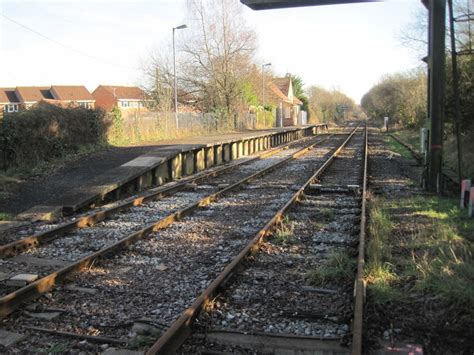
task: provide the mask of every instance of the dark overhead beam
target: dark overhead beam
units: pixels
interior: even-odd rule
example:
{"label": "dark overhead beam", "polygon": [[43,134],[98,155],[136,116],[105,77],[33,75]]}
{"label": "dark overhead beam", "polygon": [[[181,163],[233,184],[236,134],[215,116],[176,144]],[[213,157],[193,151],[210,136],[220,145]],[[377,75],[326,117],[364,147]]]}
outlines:
{"label": "dark overhead beam", "polygon": [[274,9],[294,7],[328,5],[357,3],[378,2],[385,0],[241,0],[241,2],[249,7],[254,10],[259,10]]}

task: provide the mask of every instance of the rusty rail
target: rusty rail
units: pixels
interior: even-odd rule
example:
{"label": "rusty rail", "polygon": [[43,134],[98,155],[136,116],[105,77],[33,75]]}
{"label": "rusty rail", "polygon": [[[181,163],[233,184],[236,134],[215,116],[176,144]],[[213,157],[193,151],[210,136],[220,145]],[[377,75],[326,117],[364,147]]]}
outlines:
{"label": "rusty rail", "polygon": [[419,164],[423,164],[423,157],[421,153],[415,150],[413,146],[412,145],[405,142],[393,134],[391,133],[388,135],[392,138],[397,142],[406,148],[414,158]]}
{"label": "rusty rail", "polygon": [[[224,166],[196,174],[177,183],[172,186],[154,188],[138,197],[126,199],[116,205],[63,224],[46,231],[25,237],[21,239],[0,246],[0,257],[6,257],[13,256],[25,250],[37,247],[42,244],[48,243],[75,229],[90,227],[116,213],[130,208],[134,206],[139,206],[146,202],[168,196],[184,188],[187,184],[203,180],[207,178],[214,177],[237,168],[241,166],[252,162],[278,153],[286,149],[296,141],[293,141],[286,145],[277,147],[262,153],[255,157],[242,162],[227,164]],[[304,138],[299,142],[307,140],[316,139],[314,136],[309,138]]]}
{"label": "rusty rail", "polygon": [[309,185],[322,174],[346,145],[360,127],[358,125],[349,135],[345,141],[338,147],[324,163],[302,186],[290,199],[267,223],[247,245],[203,292],[193,303],[177,320],[172,323],[170,327],[147,352],[146,355],[161,354],[167,354],[174,353],[192,333],[191,328],[194,321],[205,304],[218,292],[219,288],[236,273],[243,260],[249,255],[254,253],[258,250],[259,246],[272,231],[282,220],[287,210],[304,196],[304,192]]}
{"label": "rusty rail", "polygon": [[363,319],[363,313],[366,291],[366,286],[364,278],[365,252],[366,228],[366,199],[367,181],[368,159],[368,136],[367,125],[365,128],[364,151],[363,180],[362,196],[361,197],[361,216],[357,263],[357,274],[354,286],[354,294],[355,298],[354,303],[354,317],[352,330],[353,334],[352,341],[352,349],[351,353],[354,355],[360,355],[362,351]]}
{"label": "rusty rail", "polygon": [[320,141],[311,143],[306,147],[300,149],[288,157],[247,177],[200,200],[155,222],[140,230],[133,233],[106,247],[83,258],[24,287],[0,298],[0,319],[11,313],[22,304],[32,300],[53,289],[56,284],[57,284],[73,273],[81,270],[93,264],[95,260],[99,258],[122,249],[145,237],[152,232],[166,228],[173,223],[182,219],[197,209],[208,205],[227,193],[234,190],[243,184],[256,178],[264,175],[294,159],[307,153],[316,145],[325,141],[332,136],[329,136]]}

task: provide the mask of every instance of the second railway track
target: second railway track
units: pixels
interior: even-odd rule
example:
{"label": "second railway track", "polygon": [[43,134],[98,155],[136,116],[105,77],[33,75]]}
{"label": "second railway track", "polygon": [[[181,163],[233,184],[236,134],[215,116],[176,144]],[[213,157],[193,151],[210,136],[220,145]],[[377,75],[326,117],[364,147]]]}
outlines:
{"label": "second railway track", "polygon": [[[213,354],[241,353],[256,354],[280,353],[291,354],[324,352],[330,354],[361,354],[362,310],[359,306],[363,300],[362,270],[365,232],[365,193],[367,166],[367,134],[355,136],[330,167],[328,163],[320,168],[268,223],[233,261],[150,349],[147,354],[176,352],[180,353]],[[355,302],[353,298],[354,277],[356,288]],[[305,192],[305,198],[292,207]],[[312,185],[319,178],[320,185]],[[352,350],[346,347],[350,342]],[[253,254],[259,248],[260,252]]]}

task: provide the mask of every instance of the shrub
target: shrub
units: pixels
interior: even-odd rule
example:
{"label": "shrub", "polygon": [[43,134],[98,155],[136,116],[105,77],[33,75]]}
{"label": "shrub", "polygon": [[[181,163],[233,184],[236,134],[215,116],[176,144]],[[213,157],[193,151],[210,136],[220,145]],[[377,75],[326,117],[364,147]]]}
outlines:
{"label": "shrub", "polygon": [[79,107],[70,107],[66,108],[44,103],[40,103],[32,108],[21,112],[5,114],[0,126],[0,145],[2,153],[0,158],[4,169],[30,166],[34,166],[42,162],[47,162],[70,153],[77,153],[82,147],[102,144],[106,142],[106,133],[109,122],[106,121],[104,112],[99,109],[87,109]]}

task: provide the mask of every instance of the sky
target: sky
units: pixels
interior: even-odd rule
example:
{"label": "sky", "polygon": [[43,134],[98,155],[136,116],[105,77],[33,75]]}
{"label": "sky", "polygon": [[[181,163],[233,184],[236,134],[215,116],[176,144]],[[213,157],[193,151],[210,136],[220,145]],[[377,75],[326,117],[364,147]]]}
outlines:
{"label": "sky", "polygon": [[[64,85],[84,85],[92,92],[99,84],[110,85],[141,85],[143,65],[154,51],[167,50],[171,37],[171,28],[186,22],[184,0],[88,0],[76,1],[60,0],[44,1],[0,0],[0,87]],[[257,63],[272,63],[271,69],[275,75],[296,74],[302,78],[306,86],[315,85],[343,91],[357,102],[384,75],[419,67],[421,63],[415,52],[402,46],[399,39],[402,29],[412,22],[423,7],[420,0],[393,0],[385,2],[257,11],[243,7],[243,15],[257,33],[259,46],[257,56]],[[179,30],[176,39],[180,41]]]}

